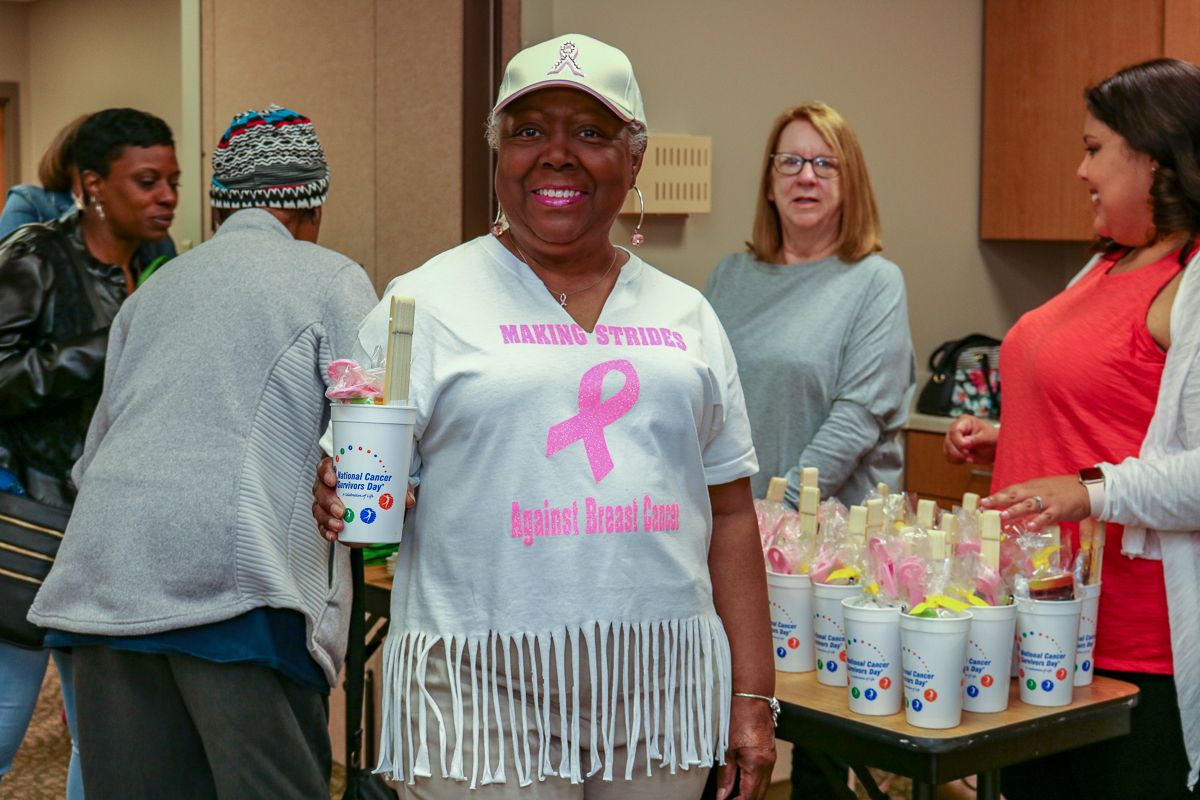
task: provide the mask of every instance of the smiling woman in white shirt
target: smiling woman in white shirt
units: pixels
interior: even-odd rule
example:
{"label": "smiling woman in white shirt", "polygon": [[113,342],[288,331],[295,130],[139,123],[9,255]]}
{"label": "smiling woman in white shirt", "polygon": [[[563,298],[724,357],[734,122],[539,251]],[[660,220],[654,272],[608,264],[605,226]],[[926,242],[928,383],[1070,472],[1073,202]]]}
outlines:
{"label": "smiling woman in white shirt", "polygon": [[[385,340],[390,296],[412,296],[416,302],[410,398],[418,409],[419,498],[398,558],[385,663],[381,770],[404,783],[402,793],[412,797],[539,797],[697,798],[711,767],[723,763],[722,786],[741,780],[739,797],[762,798],[774,759],[774,679],[764,573],[748,479],[757,469],[734,359],[717,317],[699,293],[610,242],[611,227],[641,165],[647,117],[625,54],[586,36],[568,35],[528,48],[512,58],[502,81],[488,137],[497,148],[496,188],[507,222],[395,279],[359,331],[360,360]],[[314,516],[331,541],[343,527],[327,461],[315,489]]]}

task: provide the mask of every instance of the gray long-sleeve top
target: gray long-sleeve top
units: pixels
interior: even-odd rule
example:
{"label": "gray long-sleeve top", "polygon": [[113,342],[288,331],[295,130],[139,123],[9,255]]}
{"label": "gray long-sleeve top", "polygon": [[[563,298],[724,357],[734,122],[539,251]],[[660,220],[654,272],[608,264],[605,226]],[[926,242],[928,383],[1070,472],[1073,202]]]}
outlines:
{"label": "gray long-sleeve top", "polygon": [[92,420],[83,454],[72,474],[81,487],[57,559],[28,616],[37,624],[69,632],[116,636],[153,634],[226,620],[261,606],[298,610],[305,616],[309,651],[333,686],[345,652],[350,596],[348,550],[327,544],[316,532],[310,509],[312,477],[319,454],[317,440],[328,419],[326,370],[331,360],[352,352],[359,322],[375,303],[375,293],[363,269],[344,255],[293,238],[283,225],[263,209],[235,212],[209,241],[173,260],[127,300],[113,322],[105,367],[104,392]]}
{"label": "gray long-sleeve top", "polygon": [[903,457],[899,431],[906,418],[915,384],[915,368],[903,277],[897,265],[876,254],[850,265],[835,257],[805,264],[781,265],[761,262],[748,252],[728,255],[711,274],[705,292],[727,332],[737,360],[761,471],[751,480],[755,497],[763,497],[771,476],[784,475],[788,480],[787,501],[797,503],[800,469],[811,466],[819,468],[821,497],[836,496],[845,504],[858,503],[880,481],[899,489]]}

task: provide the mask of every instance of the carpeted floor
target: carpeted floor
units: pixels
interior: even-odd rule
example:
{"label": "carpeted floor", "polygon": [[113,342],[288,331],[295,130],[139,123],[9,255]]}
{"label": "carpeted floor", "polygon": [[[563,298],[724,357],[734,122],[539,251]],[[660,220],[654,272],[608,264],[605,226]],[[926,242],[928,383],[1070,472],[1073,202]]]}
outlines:
{"label": "carpeted floor", "polygon": [[[0,800],[60,800],[65,796],[66,772],[70,749],[70,740],[62,713],[60,684],[57,672],[51,659],[34,716],[22,746],[15,759],[12,770],[0,785]],[[911,797],[910,782],[901,778],[885,784],[888,797],[897,800]],[[331,798],[340,797],[344,786],[344,770],[340,765],[334,764],[331,785]],[[768,796],[771,800],[787,798],[789,787],[786,783],[772,785]],[[946,792],[946,787],[939,790],[939,797],[970,798],[971,792]],[[868,797],[862,787],[855,787],[859,798]]]}
{"label": "carpeted floor", "polygon": [[[61,689],[58,674],[51,659],[36,709],[25,738],[9,773],[0,784],[0,800],[61,800],[65,796],[67,767],[70,751],[70,739],[62,712]],[[334,763],[331,784],[331,798],[341,797],[344,785],[344,769],[339,765]]]}
{"label": "carpeted floor", "polygon": [[61,688],[53,660],[50,661],[34,716],[9,773],[0,784],[0,798],[16,800],[61,800],[65,795],[67,766],[70,753],[70,738],[62,712]]}

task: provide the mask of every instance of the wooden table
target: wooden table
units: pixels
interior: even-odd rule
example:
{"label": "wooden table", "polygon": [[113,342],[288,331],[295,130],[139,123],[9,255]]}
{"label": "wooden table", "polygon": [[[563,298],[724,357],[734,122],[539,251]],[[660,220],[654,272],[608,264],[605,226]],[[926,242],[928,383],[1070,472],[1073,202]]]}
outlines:
{"label": "wooden table", "polygon": [[[904,713],[883,717],[859,716],[848,711],[847,688],[819,685],[816,672],[800,673],[776,672],[776,694],[782,705],[777,736],[814,752],[850,764],[873,798],[885,798],[867,771],[866,765],[913,778],[913,800],[932,800],[934,785],[977,774],[979,800],[1000,800],[999,768],[1126,734],[1130,731],[1130,715],[1139,691],[1132,684],[1097,676],[1091,686],[1074,689],[1074,701],[1068,706],[1049,708],[1020,703],[1016,681],[1011,681],[1009,709],[995,714],[963,713],[961,726],[940,731],[908,725]],[[847,799],[855,796],[846,788]]]}
{"label": "wooden table", "polygon": [[[776,673],[776,694],[782,705],[777,736],[813,752],[851,765],[873,798],[885,799],[865,767],[870,766],[913,778],[913,800],[932,800],[934,785],[977,774],[979,800],[1000,800],[999,768],[1126,734],[1130,731],[1130,713],[1137,700],[1138,689],[1131,684],[1098,676],[1090,687],[1076,687],[1072,705],[1052,708],[1022,704],[1015,680],[1011,682],[1009,709],[995,714],[963,713],[961,725],[953,729],[933,730],[908,725],[904,713],[883,717],[862,716],[849,712],[846,688],[819,685],[815,673]],[[392,580],[384,565],[365,566],[365,609],[369,619],[388,618]],[[387,627],[376,631],[367,645],[372,652],[381,643]],[[848,798],[854,797],[842,781],[840,787]]]}
{"label": "wooden table", "polygon": [[384,564],[374,564],[364,566],[365,599],[365,608],[367,613],[381,618],[386,618],[390,616],[390,596],[392,585],[392,576],[388,574]]}

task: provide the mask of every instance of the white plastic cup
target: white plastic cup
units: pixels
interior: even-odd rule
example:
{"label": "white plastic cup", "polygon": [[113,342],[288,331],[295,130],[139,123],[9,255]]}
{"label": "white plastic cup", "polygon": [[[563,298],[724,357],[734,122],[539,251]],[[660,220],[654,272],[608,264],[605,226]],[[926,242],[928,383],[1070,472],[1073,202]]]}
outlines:
{"label": "white plastic cup", "polygon": [[963,670],[964,682],[963,710],[972,712],[993,713],[1006,710],[1008,706],[1016,615],[1016,605],[993,606],[971,606],[972,615]]}
{"label": "white plastic cup", "polygon": [[1078,687],[1092,684],[1094,674],[1093,656],[1098,615],[1098,608],[1101,592],[1101,582],[1084,585],[1077,642],[1073,684]]}
{"label": "white plastic cup", "polygon": [[784,672],[811,672],[815,667],[813,643],[813,602],[812,585],[808,575],[786,574],[777,573],[767,570],[767,578],[772,632],[776,669]]}
{"label": "white plastic cup", "polygon": [[848,680],[848,699],[850,711],[864,715],[881,716],[899,713],[902,706],[902,690],[900,644],[899,607],[877,607],[868,597],[847,598],[842,601],[846,642],[846,669]]}
{"label": "white plastic cup", "polygon": [[961,723],[963,688],[963,666],[972,615],[968,610],[943,617],[918,617],[902,614],[900,619],[902,658],[906,721],[913,726],[934,729],[954,728]]}
{"label": "white plastic cup", "polygon": [[1020,663],[1018,676],[1021,702],[1039,706],[1061,706],[1070,704],[1073,696],[1073,674],[1082,599],[1052,601],[1042,601],[1017,598],[1017,633]]}
{"label": "white plastic cup", "polygon": [[848,683],[847,679],[844,624],[842,599],[862,595],[862,587],[858,585],[838,585],[815,583],[813,587],[813,634],[818,682],[825,685],[846,687]]}
{"label": "white plastic cup", "polygon": [[332,403],[331,408],[334,467],[338,477],[337,494],[346,510],[343,519],[345,527],[339,537],[339,542],[362,544],[392,544],[401,542],[417,410],[410,406]]}

